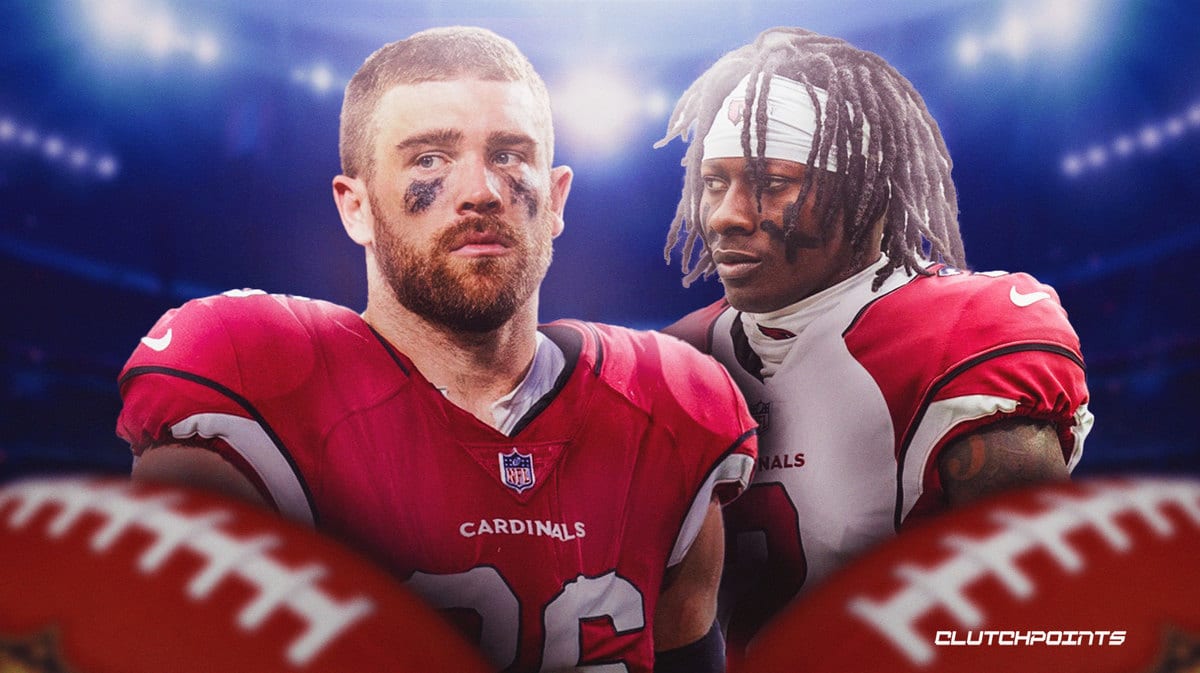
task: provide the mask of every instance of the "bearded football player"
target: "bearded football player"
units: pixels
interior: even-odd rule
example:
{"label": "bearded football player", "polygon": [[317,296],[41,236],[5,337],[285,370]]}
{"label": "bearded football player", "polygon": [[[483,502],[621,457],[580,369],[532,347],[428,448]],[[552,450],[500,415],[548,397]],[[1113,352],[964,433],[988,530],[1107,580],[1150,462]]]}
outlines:
{"label": "bearded football player", "polygon": [[716,272],[725,298],[686,317],[667,330],[721,360],[737,382],[760,426],[760,456],[751,489],[725,512],[729,554],[721,611],[730,624],[729,644],[744,642],[781,606],[849,559],[932,512],[1013,486],[1069,478],[1092,423],[1080,345],[1054,290],[1023,273],[969,272],[964,257],[950,157],[938,127],[913,85],[883,59],[840,40],[799,29],[779,28],[724,56],[686,91],[672,114],[664,144],[678,135],[688,142],[684,191],[666,245],[667,259],[681,245],[684,283]]}
{"label": "bearded football player", "polygon": [[723,547],[720,504],[738,494],[750,476],[756,445],[754,425],[735,386],[718,364],[671,338],[570,320],[537,327],[538,290],[549,264],[573,175],[568,166],[553,167],[553,132],[546,86],[514,44],[480,28],[433,29],[385,46],[368,58],[346,88],[341,120],[342,174],[332,179],[333,196],[347,234],[365,250],[368,301],[362,314],[332,303],[244,290],[195,300],[165,314],[134,352],[120,377],[124,405],[117,428],[135,453],[134,477],[205,484],[263,502],[292,518],[311,523],[368,552],[427,600],[459,620],[496,668],[508,671],[573,670],[602,662],[641,672],[720,670],[724,643],[714,621]]}

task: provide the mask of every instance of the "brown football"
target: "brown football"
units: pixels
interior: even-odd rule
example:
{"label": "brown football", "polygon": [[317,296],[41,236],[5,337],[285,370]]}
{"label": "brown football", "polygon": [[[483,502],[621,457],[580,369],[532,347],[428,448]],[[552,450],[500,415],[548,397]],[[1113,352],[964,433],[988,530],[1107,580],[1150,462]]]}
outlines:
{"label": "brown football", "polygon": [[124,480],[56,477],[15,482],[0,488],[0,670],[88,673],[144,673],[218,671],[391,671],[488,671],[481,658],[436,615],[371,563],[316,532],[250,506],[191,489],[130,483]]}
{"label": "brown football", "polygon": [[906,671],[928,673],[956,671],[1046,671],[1056,673],[1141,673],[1200,670],[1200,480],[1134,477],[1066,483],[1013,492],[951,512],[901,534],[862,557],[790,606],[751,644],[742,672]]}

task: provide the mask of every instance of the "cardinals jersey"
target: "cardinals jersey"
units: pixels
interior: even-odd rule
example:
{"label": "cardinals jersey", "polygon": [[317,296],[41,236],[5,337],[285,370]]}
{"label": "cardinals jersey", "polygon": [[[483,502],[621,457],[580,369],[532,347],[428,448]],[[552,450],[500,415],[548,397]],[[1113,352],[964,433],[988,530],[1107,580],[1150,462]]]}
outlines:
{"label": "cardinals jersey", "polygon": [[590,323],[563,321],[541,328],[566,354],[567,365],[554,386],[508,437],[452,404],[404,357],[351,310],[324,302],[244,290],[193,301],[167,313],[134,352],[120,377],[124,405],[117,427],[136,455],[159,443],[195,444],[224,453],[286,515],[319,526],[369,553],[463,627],[498,668],[512,671],[571,670],[597,662],[622,662],[633,672],[653,669],[652,621],[665,570],[682,560],[700,527],[713,494],[729,500],[744,487],[754,464],[755,428],[733,383],[717,363],[670,338]]}
{"label": "cardinals jersey", "polygon": [[875,267],[805,300],[800,306],[808,318],[773,377],[759,379],[761,362],[750,347],[740,314],[723,300],[690,315],[667,329],[723,362],[736,379],[759,426],[759,466],[749,490],[725,511],[728,555],[721,603],[732,651],[804,586],[811,586],[858,553],[893,535],[902,524],[943,505],[936,458],[946,443],[1003,415],[1045,420],[1055,425],[1068,467],[1075,467],[1092,422],[1079,342],[1053,289],[1024,274],[970,273],[939,265],[930,267],[931,276],[894,273],[876,293],[870,289]]}

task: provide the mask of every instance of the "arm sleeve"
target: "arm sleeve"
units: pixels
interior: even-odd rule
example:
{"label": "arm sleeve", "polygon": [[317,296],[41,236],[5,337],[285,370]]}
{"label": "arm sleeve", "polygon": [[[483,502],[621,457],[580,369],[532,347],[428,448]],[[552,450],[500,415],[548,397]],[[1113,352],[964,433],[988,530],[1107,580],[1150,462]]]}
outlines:
{"label": "arm sleeve", "polygon": [[[311,502],[299,469],[264,411],[281,392],[294,388],[305,364],[302,351],[281,345],[290,337],[268,327],[274,318],[261,310],[272,308],[263,294],[254,301],[240,301],[226,296],[195,300],[165,314],[138,345],[123,370],[119,381],[123,404],[117,423],[117,434],[129,443],[135,457],[155,445],[176,443],[219,452],[240,471],[284,514],[301,521],[313,521]],[[279,366],[290,358],[295,366]]]}
{"label": "arm sleeve", "polygon": [[1045,421],[1055,426],[1067,465],[1073,467],[1078,461],[1092,421],[1080,343],[1054,290],[1025,274],[972,274],[956,272],[920,278],[869,305],[845,336],[846,345],[875,380],[886,399],[895,434],[897,469],[897,526],[915,510],[928,511],[941,501],[936,459],[943,447],[956,437],[1006,416],[1022,416]]}
{"label": "arm sleeve", "polygon": [[675,565],[685,557],[703,523],[708,505],[715,496],[726,505],[743,492],[751,480],[757,454],[756,424],[750,415],[743,397],[724,368],[709,356],[669,343],[664,350],[664,370],[669,403],[676,420],[672,421],[675,438],[681,450],[692,452],[697,470],[694,493],[670,556],[669,565]]}

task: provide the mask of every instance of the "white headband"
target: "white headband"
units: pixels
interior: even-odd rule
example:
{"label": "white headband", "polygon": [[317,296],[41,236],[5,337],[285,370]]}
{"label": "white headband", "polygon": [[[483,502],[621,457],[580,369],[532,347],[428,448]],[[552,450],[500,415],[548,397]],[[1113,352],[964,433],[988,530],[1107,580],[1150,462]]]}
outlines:
{"label": "white headband", "polygon": [[[816,114],[809,93],[803,84],[778,75],[772,75],[767,100],[767,117],[768,121],[764,158],[780,159],[807,164],[816,127]],[[742,137],[743,119],[747,113],[744,95],[750,76],[746,75],[725,99],[704,141],[703,159],[743,157]],[[750,110],[751,156],[757,153],[757,126],[754,110]],[[870,135],[870,127],[864,118],[863,123],[863,142],[857,153],[865,157]],[[827,105],[828,94],[825,90],[813,87],[822,110]],[[837,171],[836,152],[831,151],[824,169],[831,171]],[[763,75],[759,74],[757,93],[761,93]],[[849,102],[846,107],[853,112]]]}

